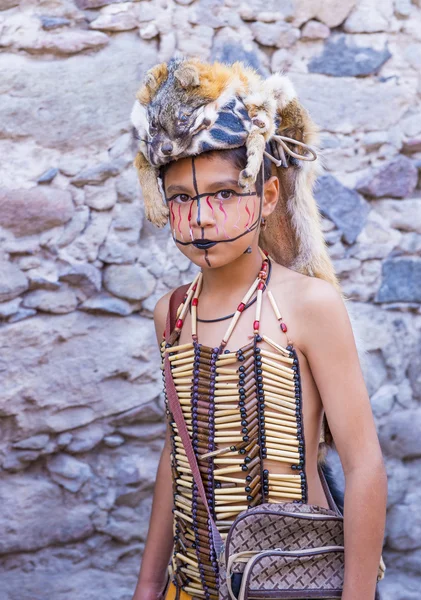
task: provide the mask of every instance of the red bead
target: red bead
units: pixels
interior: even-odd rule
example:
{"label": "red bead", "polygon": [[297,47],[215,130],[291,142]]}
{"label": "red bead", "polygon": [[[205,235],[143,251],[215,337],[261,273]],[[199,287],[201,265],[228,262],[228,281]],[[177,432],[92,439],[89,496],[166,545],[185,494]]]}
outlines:
{"label": "red bead", "polygon": [[280,325],[282,331],[285,332],[287,331],[287,327],[285,323],[282,322]]}
{"label": "red bead", "polygon": [[194,291],[196,291],[197,286],[197,282],[196,285],[195,283],[192,289]]}
{"label": "red bead", "polygon": [[263,250],[263,252],[267,257],[269,255],[268,252],[269,251]]}
{"label": "red bead", "polygon": [[259,326],[260,324],[258,320],[255,320],[253,324],[253,329],[255,330],[259,330]]}
{"label": "red bead", "polygon": [[243,312],[244,308],[245,308],[245,304],[241,302],[238,306],[237,309],[237,311],[242,312]]}
{"label": "red bead", "polygon": [[268,264],[266,261],[262,263],[262,265],[261,270],[266,271],[268,266]]}
{"label": "red bead", "polygon": [[176,328],[181,329],[182,325],[183,325],[183,321],[182,319],[178,319],[176,322]]}
{"label": "red bead", "polygon": [[265,280],[267,277],[267,275],[265,271],[260,271],[258,275],[259,278]]}
{"label": "red bead", "polygon": [[260,281],[258,285],[258,289],[261,290],[263,289],[265,284],[264,281]]}
{"label": "red bead", "polygon": [[198,304],[198,298],[193,298],[192,302],[192,306],[197,306]]}

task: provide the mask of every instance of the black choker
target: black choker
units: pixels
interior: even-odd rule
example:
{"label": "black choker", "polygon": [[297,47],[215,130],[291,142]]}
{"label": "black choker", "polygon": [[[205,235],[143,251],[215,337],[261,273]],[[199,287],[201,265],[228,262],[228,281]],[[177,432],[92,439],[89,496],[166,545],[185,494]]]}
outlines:
{"label": "black choker", "polygon": [[[199,322],[203,322],[208,323],[221,321],[226,320],[234,316],[235,312],[228,315],[221,317],[213,319],[201,319],[198,317],[195,319]],[[271,261],[268,256],[268,273],[264,289],[266,289],[269,283],[271,274],[272,266]],[[257,301],[257,294],[255,298],[246,304],[243,312]],[[191,304],[189,307],[191,313]]]}

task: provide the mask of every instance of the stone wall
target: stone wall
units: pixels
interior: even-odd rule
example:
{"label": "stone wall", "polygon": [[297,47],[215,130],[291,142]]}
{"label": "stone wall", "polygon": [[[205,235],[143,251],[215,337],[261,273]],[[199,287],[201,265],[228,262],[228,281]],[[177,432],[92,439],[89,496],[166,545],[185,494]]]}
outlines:
{"label": "stone wall", "polygon": [[167,231],[157,231],[143,218],[142,201],[132,163],[136,145],[128,119],[136,90],[145,70],[158,61],[169,59],[176,49],[205,59],[244,60],[264,73],[281,69],[290,74],[305,104],[320,125],[326,174],[319,181],[317,194],[329,247],[346,293],[353,299],[358,322],[365,328],[369,353],[364,370],[389,474],[389,511],[384,556],[389,571],[381,586],[382,600],[418,600],[421,569],[421,377],[420,305],[421,297],[421,198],[418,171],[421,165],[420,71],[421,57],[421,1],[403,0],[158,0],[131,2],[93,0],[0,0],[0,151],[1,163],[0,222],[0,465],[0,575],[2,600],[129,600],[133,592],[147,528],[153,484],[164,431],[161,379],[152,315],[156,300],[172,286],[192,280],[192,268],[174,248]]}

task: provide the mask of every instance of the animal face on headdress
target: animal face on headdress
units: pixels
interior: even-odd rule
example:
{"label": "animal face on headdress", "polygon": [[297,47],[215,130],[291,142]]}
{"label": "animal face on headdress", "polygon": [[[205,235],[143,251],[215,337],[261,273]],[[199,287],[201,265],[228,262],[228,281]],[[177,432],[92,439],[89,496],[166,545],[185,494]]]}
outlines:
{"label": "animal face on headdress", "polygon": [[[314,160],[315,153],[301,142],[305,134],[306,124],[306,114],[297,102],[294,89],[289,79],[276,73],[264,81],[255,70],[239,62],[229,65],[218,63],[204,63],[196,59],[174,58],[168,62],[157,65],[148,71],[133,108],[131,118],[140,142],[139,151],[134,161],[143,191],[146,217],[157,226],[164,227],[168,218],[168,210],[158,185],[159,167],[179,158],[196,155],[206,151],[247,146],[248,163],[239,176],[239,186],[248,189],[256,180],[268,141],[277,142],[274,147],[274,157],[268,155],[278,165],[288,167],[290,156],[304,160]],[[285,142],[280,133],[291,133],[298,138],[289,140],[295,148],[295,152]],[[303,146],[311,153],[311,158],[299,152]]]}

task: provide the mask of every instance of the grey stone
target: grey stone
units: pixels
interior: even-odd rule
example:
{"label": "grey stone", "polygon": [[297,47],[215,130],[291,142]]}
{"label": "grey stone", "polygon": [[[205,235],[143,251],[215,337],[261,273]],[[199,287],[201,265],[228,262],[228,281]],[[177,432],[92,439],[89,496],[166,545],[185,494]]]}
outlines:
{"label": "grey stone", "polygon": [[0,10],[6,10],[14,7],[19,5],[19,0],[0,0]]}
{"label": "grey stone", "polygon": [[389,567],[387,574],[383,580],[379,582],[379,591],[381,595],[381,600],[419,600],[419,577],[400,571],[393,570]]}
{"label": "grey stone", "polygon": [[410,476],[405,463],[398,459],[389,458],[385,461],[388,483],[388,495],[387,500],[389,508],[394,505],[402,502],[407,492]]}
{"label": "grey stone", "polygon": [[93,421],[95,417],[95,412],[90,407],[81,405],[83,406],[71,406],[54,412],[46,417],[44,421],[45,426],[52,432],[60,432],[76,428],[80,426],[85,425]]}
{"label": "grey stone", "polygon": [[136,200],[139,200],[141,196],[141,188],[138,179],[137,175],[134,169],[129,170],[124,172],[117,178],[115,183],[116,187],[117,195],[119,202],[126,202],[130,203]]}
{"label": "grey stone", "polygon": [[76,293],[71,289],[67,287],[56,291],[44,289],[38,289],[27,293],[24,297],[22,303],[22,307],[35,309],[46,312],[58,314],[62,314],[71,312],[76,309],[78,302]]}
{"label": "grey stone", "polygon": [[27,278],[21,270],[11,263],[5,262],[0,262],[0,301],[2,302],[14,299],[16,297],[28,289],[28,282]]}
{"label": "grey stone", "polygon": [[31,235],[66,223],[73,217],[74,209],[70,193],[67,191],[45,187],[36,187],[25,190],[21,189],[13,190],[0,189],[0,226],[11,231],[17,236]]}
{"label": "grey stone", "polygon": [[69,19],[62,17],[58,17],[42,15],[41,14],[40,18],[43,29],[48,30],[55,29],[64,26],[70,25],[72,23]]}
{"label": "grey stone", "polygon": [[[83,312],[76,311],[68,314],[54,316],[54,328],[50,317],[41,315],[26,322],[14,324],[12,337],[9,328],[0,327],[0,347],[8,349],[2,352],[2,364],[6,365],[2,377],[2,393],[0,397],[0,410],[2,415],[12,417],[16,422],[16,438],[25,437],[39,431],[60,433],[84,426],[100,418],[115,416],[156,399],[161,390],[161,375],[155,368],[160,358],[152,321],[139,316],[125,318],[97,315],[95,319]],[[36,349],[42,340],[43,355],[41,359]]]}
{"label": "grey stone", "polygon": [[393,0],[385,0],[380,3],[375,0],[360,0],[343,25],[345,31],[352,33],[370,33],[384,31],[388,31],[393,15]]}
{"label": "grey stone", "polygon": [[397,396],[399,391],[397,386],[390,384],[381,387],[371,398],[371,404],[373,412],[376,417],[380,417],[386,415],[390,413],[393,407],[395,399]]}
{"label": "grey stone", "polygon": [[145,442],[147,442],[163,436],[165,432],[166,427],[165,423],[159,423],[149,424],[138,424],[128,425],[119,427],[119,432],[127,437],[131,437],[139,439]]}
{"label": "grey stone", "polygon": [[146,423],[162,421],[164,417],[164,411],[154,402],[149,402],[147,403],[120,414],[115,417],[112,422],[115,426],[130,425],[136,423]]}
{"label": "grey stone", "polygon": [[[396,200],[388,199],[371,201],[370,204],[383,218],[386,221],[394,228],[405,231],[414,231],[421,235],[421,198],[411,198],[403,200]],[[414,249],[416,254],[416,246]]]}
{"label": "grey stone", "polygon": [[[289,74],[294,84],[301,101],[321,128],[327,132],[348,134],[354,131],[383,131],[395,125],[412,104],[413,100],[413,92],[409,86],[392,78],[387,79],[357,78],[342,78],[338,85],[338,79],[315,73],[299,73],[292,70]],[[379,102],[379,98],[388,98],[387,102]],[[358,111],[354,110],[358,106]]]}
{"label": "grey stone", "polygon": [[119,6],[111,6],[109,12],[107,8],[103,10],[99,16],[90,23],[90,28],[98,30],[111,31],[115,32],[132,30],[137,28],[139,23],[135,9],[133,9],[133,4],[125,2]]}
{"label": "grey stone", "polygon": [[[130,33],[123,32],[116,37],[103,49],[96,53],[71,56],[64,61],[35,61],[22,55],[3,54],[0,58],[0,69],[3,73],[0,101],[0,134],[2,138],[28,136],[41,146],[64,151],[81,150],[81,139],[84,147],[106,148],[111,145],[122,132],[130,130],[130,113],[137,88],[144,72],[156,62],[155,49],[150,44],[139,39],[134,44]],[[98,75],[101,71],[109,74],[102,82],[100,94],[98,90]],[[57,81],[65,82],[65,94],[62,86],[57,85]],[[19,96],[13,92],[19,88]],[[96,34],[105,35],[98,32],[88,32]],[[33,110],[35,104],[38,110]]]}
{"label": "grey stone", "polygon": [[71,183],[76,186],[81,186],[99,184],[107,180],[108,178],[113,177],[119,174],[121,167],[117,160],[112,162],[102,163],[92,167],[88,167],[72,178]]}
{"label": "grey stone", "polygon": [[36,315],[37,311],[34,309],[19,308],[19,310],[8,319],[8,323],[14,323],[35,315]]}
{"label": "grey stone", "polygon": [[302,29],[301,34],[301,40],[309,40],[324,39],[328,38],[330,34],[330,28],[323,23],[313,20],[311,20],[306,23]]}
{"label": "grey stone", "polygon": [[328,75],[339,77],[368,75],[376,73],[385,62],[392,56],[386,46],[381,52],[369,47],[359,47],[353,41],[352,36],[342,35],[333,36],[326,41],[321,55],[313,58],[309,63],[308,67],[310,72],[321,73]]}
{"label": "grey stone", "polygon": [[64,226],[63,230],[61,234],[56,240],[56,246],[59,248],[66,246],[75,240],[78,235],[83,231],[87,224],[89,220],[89,216],[90,212],[88,206],[78,206],[75,210],[74,216],[68,224]]}
{"label": "grey stone", "polygon": [[375,302],[421,302],[421,258],[401,257],[403,258],[391,258],[385,261],[382,266],[382,279],[381,286],[375,298]]}
{"label": "grey stone", "polygon": [[8,452],[2,464],[3,469],[9,471],[13,472],[17,472],[23,470],[29,465],[26,464],[37,460],[40,455],[40,451],[30,450],[17,450],[15,451]]}
{"label": "grey stone", "polygon": [[126,234],[123,239],[127,242],[138,242],[140,230],[142,229],[143,219],[143,210],[141,204],[137,201],[132,203],[120,203],[116,205],[114,213],[113,224],[113,229],[119,232],[124,231],[128,232],[133,231],[133,235]]}
{"label": "grey stone", "polygon": [[92,472],[89,465],[66,454],[60,454],[47,459],[47,467],[51,477],[54,481],[62,486],[69,491],[74,493],[80,490],[84,483],[92,477]]}
{"label": "grey stone", "polygon": [[135,310],[139,310],[140,305],[130,303],[120,298],[105,294],[99,294],[90,298],[82,303],[79,308],[84,311],[96,313],[97,312],[116,315],[125,316],[132,314]]}
{"label": "grey stone", "polygon": [[405,18],[409,17],[411,13],[411,0],[394,0],[394,4],[395,14],[400,17]]}
{"label": "grey stone", "polygon": [[265,56],[253,40],[247,40],[241,33],[229,31],[227,27],[217,32],[215,36],[211,53],[211,60],[232,64],[237,61],[241,61],[257,70],[261,74],[268,74],[268,70],[265,66]]}
{"label": "grey stone", "polygon": [[317,180],[317,185],[315,191],[315,197],[322,213],[330,219],[342,232],[347,243],[352,244],[357,238],[364,226],[365,221],[370,210],[368,203],[356,192],[344,186],[335,178],[331,175],[324,175]]}
{"label": "grey stone", "polygon": [[109,43],[109,37],[104,33],[98,31],[74,30],[61,30],[55,33],[47,33],[40,31],[36,37],[30,36],[21,36],[16,40],[14,44],[18,49],[27,51],[33,53],[52,53],[64,55],[76,54],[85,50],[99,49]]}
{"label": "grey stone", "polygon": [[113,448],[121,446],[125,442],[125,438],[122,436],[118,434],[110,434],[112,435],[105,436],[103,441],[107,446]]}
{"label": "grey stone", "polygon": [[388,222],[375,210],[371,210],[367,217],[364,227],[356,239],[356,242],[351,249],[349,255],[361,260],[380,259],[386,258],[399,243],[401,236],[400,232],[389,226]]}
{"label": "grey stone", "polygon": [[109,185],[103,187],[87,185],[84,187],[85,195],[85,203],[91,208],[97,210],[110,210],[116,203],[117,199],[117,195],[114,183],[112,180]]}
{"label": "grey stone", "polygon": [[65,432],[60,434],[57,437],[57,446],[62,449],[66,447],[71,441],[73,439],[73,435],[69,432]]}
{"label": "grey stone", "polygon": [[66,265],[61,271],[59,277],[59,281],[64,281],[83,290],[84,294],[88,297],[101,289],[101,271],[92,264],[74,264],[72,265]]}
{"label": "grey stone", "polygon": [[421,137],[417,137],[417,138],[408,139],[403,142],[402,151],[405,153],[409,154],[421,152]]}
{"label": "grey stone", "polygon": [[141,300],[147,297],[153,292],[156,282],[154,277],[149,273],[147,269],[136,265],[112,265],[107,267],[104,273],[104,285],[107,290],[116,296],[132,301]]}
{"label": "grey stone", "polygon": [[421,438],[419,434],[421,423],[421,410],[400,410],[393,413],[393,419],[387,421],[380,426],[379,431],[379,439],[382,445],[383,450],[389,455],[396,458],[407,459],[421,456]]}
{"label": "grey stone", "polygon": [[124,2],[127,0],[75,0],[76,5],[81,9],[90,9],[103,7],[111,4]]}
{"label": "grey stone", "polygon": [[126,485],[141,484],[144,480],[144,476],[142,470],[141,463],[133,457],[129,456],[124,456],[121,460],[116,466],[116,472],[115,476],[117,483]]}
{"label": "grey stone", "polygon": [[44,183],[50,183],[58,173],[58,169],[56,168],[50,168],[45,172],[37,179],[37,183],[41,184]]}
{"label": "grey stone", "polygon": [[94,531],[89,517],[92,509],[89,505],[68,506],[63,511],[63,496],[59,488],[51,482],[22,473],[19,477],[12,475],[3,476],[0,491],[0,495],[2,510],[2,518],[0,522],[0,553],[26,552],[35,550],[54,544],[62,544],[85,539]]}
{"label": "grey stone", "polygon": [[391,196],[397,198],[404,198],[412,194],[417,184],[418,174],[416,167],[410,159],[402,155],[400,155],[386,164],[375,169],[367,175],[357,184],[356,189],[362,193],[377,198],[387,196]]}
{"label": "grey stone", "polygon": [[102,440],[104,436],[104,428],[101,424],[93,423],[80,430],[72,430],[72,440],[67,444],[66,449],[67,452],[76,453],[88,452],[97,446]]}
{"label": "grey stone", "polygon": [[6,318],[17,313],[22,300],[18,296],[12,300],[0,303],[0,318]]}
{"label": "grey stone", "polygon": [[273,46],[279,48],[291,48],[300,37],[300,31],[289,23],[283,21],[279,21],[275,23],[268,23],[256,22],[251,24],[250,27],[254,35],[255,40],[263,46]]}
{"label": "grey stone", "polygon": [[[86,227],[83,230],[71,243],[60,249],[59,256],[67,262],[72,263],[76,261],[85,262],[93,262],[97,260],[100,248],[107,237],[112,220],[112,211],[91,211]],[[61,248],[62,242],[60,237],[58,241],[60,245]]]}
{"label": "grey stone", "polygon": [[394,505],[388,513],[387,534],[387,540],[388,544],[392,549],[399,550],[406,550],[420,548],[421,544],[420,531],[421,533],[421,515],[418,510],[420,499],[420,494],[419,490],[414,491],[406,495],[404,503]]}
{"label": "grey stone", "polygon": [[38,434],[19,441],[13,444],[14,448],[22,449],[35,450],[42,450],[46,446],[50,439],[50,436],[47,434]]}
{"label": "grey stone", "polygon": [[135,539],[144,540],[146,537],[150,513],[150,499],[141,503],[140,507],[135,510],[127,506],[121,506],[112,511],[106,524],[102,527],[97,527],[97,530],[104,532],[120,542],[127,543]]}

